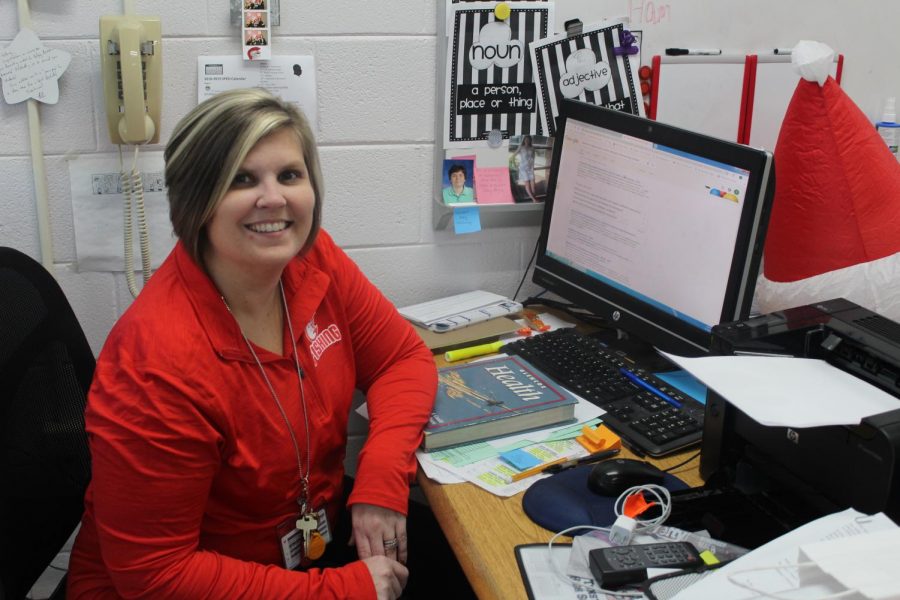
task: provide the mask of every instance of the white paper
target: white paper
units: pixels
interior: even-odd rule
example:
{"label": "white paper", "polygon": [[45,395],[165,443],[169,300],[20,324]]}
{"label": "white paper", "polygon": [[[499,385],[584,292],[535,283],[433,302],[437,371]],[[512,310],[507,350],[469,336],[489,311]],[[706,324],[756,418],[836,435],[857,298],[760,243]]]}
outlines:
{"label": "white paper", "polygon": [[[729,575],[733,575],[740,582],[771,593],[791,590],[790,598],[818,598],[835,590],[815,586],[804,586],[802,592],[797,592],[799,584],[798,553],[799,546],[810,542],[849,537],[872,532],[881,531],[898,527],[882,513],[869,516],[852,509],[848,509],[811,522],[772,541],[719,569],[677,595],[672,600],[695,600],[717,598],[727,598],[731,600],[741,600],[763,597],[730,582]],[[767,566],[784,567],[776,569],[737,573],[744,570]]]}
{"label": "white paper", "polygon": [[865,417],[900,408],[900,400],[868,383],[821,360],[800,358],[757,356],[719,356],[688,358],[662,353],[665,357],[683,368],[756,421],[766,426],[806,427],[858,424]]}
{"label": "white paper", "polygon": [[552,556],[545,545],[520,548],[519,552],[529,585],[536,599],[545,600],[575,600],[594,599],[612,597],[599,594],[596,582],[591,578],[580,578],[566,582],[565,575],[559,576],[554,565],[563,573],[571,551],[572,546],[554,544],[552,551]]}
{"label": "white paper", "polygon": [[[121,186],[119,157],[110,155],[92,155],[73,158],[68,162],[72,201],[78,271],[124,272],[124,197]],[[170,252],[176,242],[169,217],[169,208],[164,180],[164,161],[162,152],[140,152],[138,162],[138,169],[142,175],[145,209],[148,225],[152,268],[157,268]],[[132,215],[134,223],[133,244],[136,269],[140,269],[141,263],[136,209],[132,200]],[[124,158],[125,171],[130,173],[133,153],[127,152]]]}
{"label": "white paper", "polygon": [[317,127],[317,110],[315,64],[313,56],[276,56],[264,61],[245,61],[239,56],[198,56],[198,103],[220,92],[235,89],[260,87],[300,107],[315,131]]}
{"label": "white paper", "polygon": [[47,104],[57,104],[59,96],[58,80],[63,74],[71,61],[71,55],[64,51],[45,47],[36,34],[31,29],[22,29],[11,43],[0,51],[0,73],[4,98],[7,103],[13,104],[33,98]]}

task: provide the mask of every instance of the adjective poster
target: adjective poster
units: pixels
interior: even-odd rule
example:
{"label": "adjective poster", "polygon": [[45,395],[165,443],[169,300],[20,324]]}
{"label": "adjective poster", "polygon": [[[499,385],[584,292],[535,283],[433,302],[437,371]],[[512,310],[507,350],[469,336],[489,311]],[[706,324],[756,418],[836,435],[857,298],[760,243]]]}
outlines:
{"label": "adjective poster", "polygon": [[460,147],[487,146],[488,135],[493,130],[499,131],[503,139],[522,134],[540,135],[544,133],[539,117],[536,85],[527,51],[529,43],[547,36],[552,29],[553,17],[553,3],[509,2],[510,14],[505,20],[498,20],[494,13],[496,2],[468,2],[453,5],[448,11],[448,43],[445,84],[444,147]]}
{"label": "adjective poster", "polygon": [[633,32],[632,49],[625,43],[625,20],[611,19],[582,28],[582,32],[575,35],[560,34],[530,44],[530,57],[539,87],[538,100],[542,125],[551,137],[555,132],[555,121],[563,98],[573,99],[645,117],[643,100],[635,81],[639,64],[639,32]]}

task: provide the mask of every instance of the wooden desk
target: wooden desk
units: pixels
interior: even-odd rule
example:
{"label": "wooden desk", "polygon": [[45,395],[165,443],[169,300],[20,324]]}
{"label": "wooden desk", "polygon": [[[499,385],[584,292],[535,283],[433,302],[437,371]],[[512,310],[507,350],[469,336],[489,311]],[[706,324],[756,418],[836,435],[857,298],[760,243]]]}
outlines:
{"label": "wooden desk", "polygon": [[[522,493],[506,498],[494,495],[470,483],[444,485],[433,482],[420,470],[418,476],[419,483],[429,502],[471,585],[481,600],[521,600],[527,596],[515,556],[514,547],[521,544],[548,542],[553,533],[533,523],[522,510]],[[699,457],[672,472],[692,487],[704,484],[699,475]],[[683,461],[699,450],[696,448],[660,459],[650,459],[653,463],[663,469]],[[629,451],[623,448],[621,458],[637,458]],[[442,357],[436,357],[437,366],[446,366]]]}

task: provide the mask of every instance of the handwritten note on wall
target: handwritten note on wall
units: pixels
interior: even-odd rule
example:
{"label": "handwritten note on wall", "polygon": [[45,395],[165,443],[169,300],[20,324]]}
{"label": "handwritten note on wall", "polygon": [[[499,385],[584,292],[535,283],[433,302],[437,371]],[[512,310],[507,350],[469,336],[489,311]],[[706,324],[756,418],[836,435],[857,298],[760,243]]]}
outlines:
{"label": "handwritten note on wall", "polygon": [[8,104],[15,104],[31,98],[50,104],[58,103],[59,91],[58,81],[70,63],[71,55],[64,51],[47,48],[32,30],[22,29],[13,41],[7,47],[0,51],[0,76],[4,98]]}

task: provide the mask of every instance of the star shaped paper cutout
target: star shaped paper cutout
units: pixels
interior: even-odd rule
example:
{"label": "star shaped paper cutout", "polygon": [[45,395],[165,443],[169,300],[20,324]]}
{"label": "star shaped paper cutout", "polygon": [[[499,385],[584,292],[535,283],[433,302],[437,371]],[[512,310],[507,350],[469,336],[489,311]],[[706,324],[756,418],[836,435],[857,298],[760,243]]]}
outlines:
{"label": "star shaped paper cutout", "polygon": [[47,48],[31,29],[22,29],[16,37],[7,47],[0,51],[0,76],[4,98],[8,104],[15,104],[31,98],[50,104],[58,103],[59,91],[58,81],[70,63],[71,55],[65,51]]}

